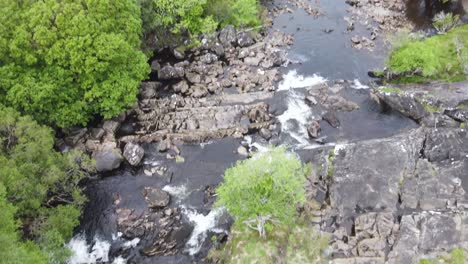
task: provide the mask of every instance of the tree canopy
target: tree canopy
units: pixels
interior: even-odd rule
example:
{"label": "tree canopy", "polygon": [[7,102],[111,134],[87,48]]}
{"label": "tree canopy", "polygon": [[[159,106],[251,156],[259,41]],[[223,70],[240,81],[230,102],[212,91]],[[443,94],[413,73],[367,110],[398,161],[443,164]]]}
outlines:
{"label": "tree canopy", "polygon": [[[54,151],[54,141],[52,129],[39,125],[28,116],[21,116],[11,108],[6,108],[0,105],[0,249],[0,259],[7,259],[6,263],[62,263],[68,256],[69,251],[64,248],[64,244],[71,236],[74,228],[78,225],[82,206],[85,199],[79,187],[79,182],[88,175],[80,167],[92,167],[89,159],[74,152],[64,155]],[[35,242],[29,241],[23,242],[20,227],[28,232]]]}
{"label": "tree canopy", "polygon": [[34,117],[37,121],[59,125],[64,127],[88,122],[95,115],[100,115],[106,118],[116,116],[135,102],[140,81],[150,72],[146,57],[140,50],[141,21],[139,5],[133,0],[26,0],[22,1],[12,0],[1,0],[0,5],[0,77],[0,101]]}
{"label": "tree canopy", "polygon": [[305,176],[306,171],[301,162],[295,155],[288,153],[282,147],[273,149],[269,152],[256,154],[253,158],[239,162],[233,167],[226,170],[224,177],[224,182],[217,189],[218,198],[217,205],[225,206],[230,214],[231,214],[239,221],[248,225],[257,225],[254,227],[263,237],[266,228],[272,223],[288,224],[294,221],[297,213],[296,206],[305,202],[305,192],[304,188]]}

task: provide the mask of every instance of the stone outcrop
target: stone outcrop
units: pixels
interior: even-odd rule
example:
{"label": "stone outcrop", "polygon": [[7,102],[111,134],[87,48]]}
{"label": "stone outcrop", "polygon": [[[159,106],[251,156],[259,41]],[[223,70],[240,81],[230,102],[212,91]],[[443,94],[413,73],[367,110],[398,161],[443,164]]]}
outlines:
{"label": "stone outcrop", "polygon": [[[423,127],[405,132],[393,137],[339,145],[332,148],[326,147],[314,150],[312,161],[322,165],[314,177],[312,196],[317,200],[323,200],[325,204],[321,212],[321,224],[324,231],[332,233],[332,253],[333,263],[414,263],[427,254],[436,255],[457,247],[465,248],[468,243],[466,214],[468,210],[466,193],[468,164],[468,134],[464,129],[450,128],[427,128]],[[327,195],[325,199],[319,199],[323,194]]]}
{"label": "stone outcrop", "polygon": [[385,105],[413,119],[424,126],[433,127],[460,127],[462,123],[468,121],[468,82],[462,82],[460,83],[454,83],[446,84],[434,83],[426,85],[398,86],[392,87],[383,87],[374,89],[374,95]]}

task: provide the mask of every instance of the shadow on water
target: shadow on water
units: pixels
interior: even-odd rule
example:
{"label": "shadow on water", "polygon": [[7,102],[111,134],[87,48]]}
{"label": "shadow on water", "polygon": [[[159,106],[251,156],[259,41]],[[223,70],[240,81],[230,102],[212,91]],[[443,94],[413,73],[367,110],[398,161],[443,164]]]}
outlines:
{"label": "shadow on water", "polygon": [[452,13],[463,17],[466,13],[464,9],[461,1],[449,1],[444,3],[440,0],[408,0],[406,5],[407,13],[407,17],[415,24],[417,29],[426,29],[431,27],[433,18],[437,13],[441,12]]}

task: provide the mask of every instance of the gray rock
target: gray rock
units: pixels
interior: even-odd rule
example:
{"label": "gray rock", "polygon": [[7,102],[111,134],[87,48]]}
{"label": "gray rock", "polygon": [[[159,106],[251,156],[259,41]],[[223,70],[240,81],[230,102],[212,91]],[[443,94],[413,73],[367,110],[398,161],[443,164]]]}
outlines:
{"label": "gray rock", "polygon": [[172,87],[174,91],[174,92],[179,93],[185,94],[189,91],[189,87],[188,83],[184,80],[185,81],[181,81],[173,85]]}
{"label": "gray rock", "polygon": [[170,144],[171,145],[169,140],[163,140],[158,143],[157,148],[158,152],[165,152],[170,148]]}
{"label": "gray rock", "polygon": [[308,133],[310,138],[318,138],[321,130],[319,122],[316,121],[312,121],[310,125],[307,128]]}
{"label": "gray rock", "polygon": [[96,140],[101,140],[105,133],[105,130],[102,128],[91,128],[90,131],[90,135],[91,139]]}
{"label": "gray rock", "polygon": [[139,165],[143,158],[145,153],[144,149],[140,146],[136,144],[131,143],[127,143],[125,146],[123,155],[130,165],[135,166]]}
{"label": "gray rock", "polygon": [[191,72],[190,72],[186,74],[186,77],[189,82],[193,84],[197,84],[201,83],[201,76],[199,74]]}
{"label": "gray rock", "polygon": [[87,128],[76,128],[74,129],[70,129],[69,133],[68,134],[66,138],[65,136],[65,143],[69,145],[70,146],[74,146],[85,136],[88,131]]}
{"label": "gray rock", "polygon": [[191,87],[191,96],[195,98],[200,98],[206,96],[208,93],[208,89],[205,87],[200,85],[196,85]]}
{"label": "gray rock", "polygon": [[228,48],[236,44],[237,42],[237,36],[235,27],[232,25],[226,25],[221,31],[219,35],[219,39],[221,43],[226,49],[226,47]]}
{"label": "gray rock", "polygon": [[105,120],[103,124],[103,129],[109,134],[110,134],[114,135],[120,127],[120,123],[116,121],[112,120]]}
{"label": "gray rock", "polygon": [[93,158],[96,163],[96,170],[99,172],[104,172],[111,171],[120,167],[120,165],[124,159],[120,149],[116,148],[115,143],[105,143],[97,149],[93,154]]}
{"label": "gray rock", "polygon": [[256,43],[255,42],[253,37],[251,33],[249,32],[239,32],[237,36],[237,42],[240,47],[246,47],[251,46]]}
{"label": "gray rock", "polygon": [[142,82],[140,86],[140,91],[139,93],[141,98],[144,99],[151,99],[156,97],[156,91],[160,86],[161,88],[161,83],[157,82]]}
{"label": "gray rock", "polygon": [[185,51],[184,53],[183,49],[179,48],[174,48],[176,49],[172,49],[172,52],[175,58],[179,60],[183,60],[185,57]]}
{"label": "gray rock", "polygon": [[217,61],[218,61],[218,59],[217,55],[210,53],[208,53],[200,57],[200,61],[205,64],[212,64]]}
{"label": "gray rock", "polygon": [[254,66],[258,66],[260,63],[260,59],[256,57],[248,57],[244,59],[244,61],[247,65]]}
{"label": "gray rock", "polygon": [[247,157],[249,154],[247,149],[243,146],[239,146],[237,150],[237,152],[239,155]]}
{"label": "gray rock", "polygon": [[268,140],[272,137],[272,133],[269,129],[263,128],[259,131],[260,136],[267,140]]}
{"label": "gray rock", "polygon": [[170,195],[166,192],[158,188],[145,188],[143,192],[143,196],[144,196],[149,208],[156,209],[163,208],[169,205],[170,199]]}
{"label": "gray rock", "polygon": [[283,65],[287,60],[287,55],[286,51],[282,50],[277,50],[273,52],[270,57],[271,57],[271,62],[272,60],[273,66],[274,66],[278,67]]}
{"label": "gray rock", "polygon": [[151,62],[151,70],[154,72],[159,72],[161,70],[161,66],[158,61],[155,60]]}
{"label": "gray rock", "polygon": [[335,112],[331,111],[329,111],[323,115],[322,118],[325,121],[331,125],[332,127],[337,128],[340,126],[340,122],[336,116]]}
{"label": "gray rock", "polygon": [[163,67],[158,71],[158,76],[160,80],[167,80],[176,79],[184,77],[184,75],[185,73],[183,68],[179,67],[174,67],[170,65],[167,65]]}
{"label": "gray rock", "polygon": [[212,51],[219,57],[223,57],[225,54],[225,50],[222,44],[218,42],[215,42],[211,48]]}
{"label": "gray rock", "polygon": [[406,172],[415,170],[417,159],[422,148],[425,136],[423,130],[414,130],[409,133],[386,139],[371,140],[357,143],[336,146],[329,159],[333,161],[333,170],[329,176],[333,178],[333,183],[330,188],[330,202],[333,207],[338,209],[341,215],[345,215],[354,212],[364,212],[372,210],[383,210],[395,212],[399,197],[400,182],[403,176]]}
{"label": "gray rock", "polygon": [[466,102],[468,102],[468,82],[462,82],[458,83],[452,83],[448,84],[432,83],[421,85],[404,86],[397,88],[384,88],[374,89],[373,93],[378,97],[381,102],[395,110],[419,122],[420,124],[431,127],[455,127],[460,125],[456,121],[461,122],[465,122],[468,112],[468,106]]}

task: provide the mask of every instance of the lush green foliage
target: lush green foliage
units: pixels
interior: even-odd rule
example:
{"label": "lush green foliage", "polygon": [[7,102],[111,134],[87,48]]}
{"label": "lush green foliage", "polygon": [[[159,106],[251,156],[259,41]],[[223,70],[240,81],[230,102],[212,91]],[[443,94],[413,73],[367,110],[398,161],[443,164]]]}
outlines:
{"label": "lush green foliage", "polygon": [[459,21],[459,15],[454,15],[453,13],[449,13],[441,12],[436,15],[433,20],[433,25],[438,32],[442,34],[447,32],[449,31],[458,25]]}
{"label": "lush green foliage", "polygon": [[468,262],[468,258],[467,254],[464,250],[460,249],[453,249],[451,253],[445,256],[442,256],[437,259],[430,260],[428,259],[423,259],[419,261],[419,264],[435,264],[439,263],[452,264],[464,264]]}
{"label": "lush green foliage", "polygon": [[271,223],[280,224],[287,224],[293,222],[297,214],[296,206],[305,202],[305,193],[304,189],[305,175],[305,169],[300,161],[294,154],[288,153],[282,147],[273,149],[269,152],[256,154],[253,158],[238,162],[237,165],[226,170],[224,177],[224,183],[217,188],[218,198],[217,205],[226,207],[229,213],[242,223],[251,223],[257,225],[259,233],[263,236],[263,224],[267,230],[272,228]]}
{"label": "lush green foliage", "polygon": [[427,80],[440,79],[447,81],[458,81],[466,79],[468,72],[468,26],[462,26],[455,29],[446,34],[436,36],[422,40],[415,40],[406,42],[392,52],[387,64],[390,71],[400,76],[397,82],[419,82]]}
{"label": "lush green foliage", "polygon": [[0,86],[0,101],[34,117],[41,122],[53,123],[63,127],[78,124],[84,124],[97,114],[109,118],[117,115],[135,102],[139,84],[149,73],[146,56],[139,50],[140,44],[141,24],[139,7],[134,0],[49,0],[42,1],[32,0],[21,1],[12,0],[1,0],[0,5]]}
{"label": "lush green foliage", "polygon": [[[78,184],[87,175],[81,169],[80,163],[89,167],[90,160],[75,153],[65,155],[55,152],[53,148],[54,140],[51,129],[39,125],[29,117],[22,117],[14,110],[0,106],[0,209],[0,217],[2,224],[0,228],[0,249],[12,247],[8,252],[2,251],[0,255],[6,254],[5,258],[12,259],[11,263],[62,263],[68,256],[68,252],[63,246],[67,239],[71,237],[74,227],[78,225],[82,205],[85,201]],[[21,224],[36,241],[43,253],[38,251],[38,247],[31,242],[20,242],[19,223],[24,220]],[[20,259],[35,259],[35,261],[19,261]],[[18,262],[12,260],[17,258]]]}
{"label": "lush green foliage", "polygon": [[260,24],[259,15],[260,11],[260,7],[257,0],[163,0],[139,0],[141,8],[144,32],[149,33],[151,32],[162,33],[162,31],[169,30],[175,33],[181,33],[187,31],[193,36],[203,33],[207,33],[212,32],[220,26],[228,24],[232,24],[238,27],[253,26]]}

